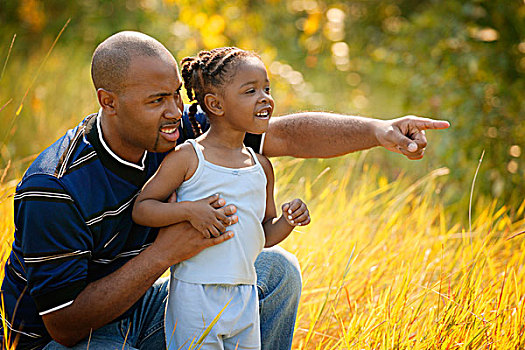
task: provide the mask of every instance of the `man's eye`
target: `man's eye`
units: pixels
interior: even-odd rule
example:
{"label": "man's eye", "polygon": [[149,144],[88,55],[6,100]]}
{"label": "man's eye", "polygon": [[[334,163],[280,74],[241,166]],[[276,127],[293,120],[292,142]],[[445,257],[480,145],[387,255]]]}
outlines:
{"label": "man's eye", "polygon": [[265,90],[267,93],[270,93],[271,89],[270,87],[266,87]]}
{"label": "man's eye", "polygon": [[164,99],[161,97],[159,98],[158,98],[152,101],[152,103],[159,103]]}

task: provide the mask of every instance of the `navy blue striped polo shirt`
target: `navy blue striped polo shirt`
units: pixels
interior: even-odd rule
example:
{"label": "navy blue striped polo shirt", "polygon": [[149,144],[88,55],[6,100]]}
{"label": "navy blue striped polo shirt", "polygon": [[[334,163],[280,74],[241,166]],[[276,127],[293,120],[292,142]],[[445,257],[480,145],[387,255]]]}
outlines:
{"label": "navy blue striped polo shirt", "polygon": [[[5,266],[5,275],[2,286],[6,315],[5,323],[11,332],[11,340],[18,336],[22,341],[49,341],[50,337],[45,328],[41,316],[71,305],[76,297],[88,284],[112,273],[151,244],[157,236],[157,230],[134,224],[131,215],[134,200],[147,179],[154,174],[165,154],[146,152],[139,165],[125,161],[112,152],[105,142],[101,132],[100,119],[96,113],[87,117],[77,126],[42,152],[28,169],[17,187],[14,199],[14,211],[15,237],[10,255]],[[191,127],[183,127],[189,123],[185,107],[178,143],[194,137]],[[262,142],[261,136],[249,135],[245,142],[254,149],[260,149]],[[197,117],[204,131],[209,127],[204,113],[198,113]],[[134,306],[120,317],[128,316]]]}

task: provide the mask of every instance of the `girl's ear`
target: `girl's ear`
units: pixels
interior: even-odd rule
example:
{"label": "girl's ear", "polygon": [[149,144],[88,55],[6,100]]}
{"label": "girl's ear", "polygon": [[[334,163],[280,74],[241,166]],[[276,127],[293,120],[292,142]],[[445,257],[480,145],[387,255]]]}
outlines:
{"label": "girl's ear", "polygon": [[224,111],[222,107],[222,102],[219,96],[213,93],[209,93],[205,95],[204,99],[204,103],[208,111],[213,114],[218,116],[222,116],[224,113]]}
{"label": "girl's ear", "polygon": [[110,91],[100,88],[97,91],[97,97],[100,105],[104,111],[107,115],[111,115],[116,114],[117,101],[117,97],[116,94]]}

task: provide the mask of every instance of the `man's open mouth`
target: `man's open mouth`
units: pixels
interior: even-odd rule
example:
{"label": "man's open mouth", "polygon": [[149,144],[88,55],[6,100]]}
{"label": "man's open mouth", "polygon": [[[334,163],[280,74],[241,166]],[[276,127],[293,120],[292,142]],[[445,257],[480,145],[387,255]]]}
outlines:
{"label": "man's open mouth", "polygon": [[170,142],[174,142],[179,138],[179,134],[178,129],[180,125],[180,121],[179,121],[175,123],[166,124],[160,127],[160,132],[164,139],[165,139]]}
{"label": "man's open mouth", "polygon": [[161,127],[160,131],[167,134],[171,134],[178,130],[178,125],[176,126],[165,126]]}

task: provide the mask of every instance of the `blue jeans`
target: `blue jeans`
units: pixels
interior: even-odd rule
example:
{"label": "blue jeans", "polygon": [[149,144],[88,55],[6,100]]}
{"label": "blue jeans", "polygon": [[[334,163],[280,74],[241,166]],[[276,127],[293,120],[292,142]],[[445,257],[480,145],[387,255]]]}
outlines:
{"label": "blue jeans", "polygon": [[[259,300],[262,349],[291,349],[294,326],[301,290],[301,278],[299,266],[296,257],[279,247],[264,249],[255,262]],[[114,322],[93,331],[90,340],[86,339],[77,344],[73,349],[87,349],[89,344],[89,350],[116,349],[165,349],[164,316],[167,294],[167,279],[159,279],[146,293],[142,303],[131,316],[118,322]],[[44,347],[45,350],[63,349],[67,348],[53,341]]]}

